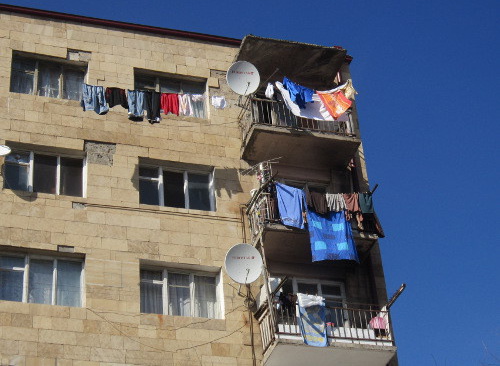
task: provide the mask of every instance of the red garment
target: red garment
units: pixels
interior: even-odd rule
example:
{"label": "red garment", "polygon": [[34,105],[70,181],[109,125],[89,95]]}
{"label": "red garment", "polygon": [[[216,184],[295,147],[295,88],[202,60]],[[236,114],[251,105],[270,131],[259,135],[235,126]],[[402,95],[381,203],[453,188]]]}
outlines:
{"label": "red garment", "polygon": [[168,114],[169,112],[173,114],[179,115],[179,105],[178,94],[174,93],[162,93],[161,96],[160,104],[160,108],[163,110],[164,114]]}

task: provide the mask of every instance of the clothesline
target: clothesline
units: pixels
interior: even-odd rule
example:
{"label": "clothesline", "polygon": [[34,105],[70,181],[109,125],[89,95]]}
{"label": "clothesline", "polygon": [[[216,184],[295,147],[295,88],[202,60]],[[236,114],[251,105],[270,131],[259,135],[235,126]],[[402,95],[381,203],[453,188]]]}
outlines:
{"label": "clothesline", "polygon": [[[164,93],[148,90],[138,89],[128,90],[112,87],[107,87],[84,84],[82,86],[82,97],[81,104],[84,111],[94,111],[98,114],[103,115],[109,111],[109,108],[119,105],[128,110],[128,119],[135,121],[142,121],[146,111],[146,118],[151,123],[159,123],[161,119],[161,112],[165,115],[170,113],[176,115],[205,118],[205,94],[181,93]],[[224,96],[214,96],[212,98],[212,105],[216,108],[221,109],[225,108],[227,104]]]}

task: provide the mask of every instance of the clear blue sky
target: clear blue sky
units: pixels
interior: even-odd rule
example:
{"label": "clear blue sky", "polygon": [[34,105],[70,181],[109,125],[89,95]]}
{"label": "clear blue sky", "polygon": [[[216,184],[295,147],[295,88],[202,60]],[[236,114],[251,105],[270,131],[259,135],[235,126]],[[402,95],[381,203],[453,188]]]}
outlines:
{"label": "clear blue sky", "polygon": [[97,0],[77,1],[37,1],[19,0],[6,3],[75,14],[239,38],[247,34],[327,45],[342,45],[354,58],[351,69],[356,89],[361,128],[371,182],[381,184],[375,196],[377,209],[387,235],[381,244],[389,294],[403,282],[408,284],[407,289],[393,307],[393,318],[401,366],[421,366],[500,365],[500,341],[499,220],[495,214],[500,205],[498,190],[500,175],[498,140],[500,136],[499,118],[500,56],[500,0],[375,1],[371,0],[349,1],[318,0],[312,1],[163,1]]}

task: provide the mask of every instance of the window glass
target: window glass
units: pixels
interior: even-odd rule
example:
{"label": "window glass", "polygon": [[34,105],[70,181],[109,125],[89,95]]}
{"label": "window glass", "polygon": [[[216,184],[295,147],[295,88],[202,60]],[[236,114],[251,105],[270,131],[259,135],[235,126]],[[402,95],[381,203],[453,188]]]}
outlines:
{"label": "window glass", "polygon": [[82,189],[83,167],[83,160],[71,158],[61,157],[60,160],[60,194],[64,195],[75,196],[82,196]]}
{"label": "window glass", "polygon": [[57,162],[57,156],[50,156],[35,154],[34,160],[33,183],[33,191],[36,192],[49,193],[56,194]]}
{"label": "window glass", "polygon": [[20,190],[27,191],[28,189],[29,154],[30,153],[13,153],[6,156],[5,161],[5,174],[4,187],[14,190]]}
{"label": "window glass", "polygon": [[297,283],[298,288],[298,292],[301,293],[312,295],[317,295],[318,293],[318,286],[315,284],[301,283]]}
{"label": "window glass", "polygon": [[163,314],[163,300],[162,296],[163,284],[162,282],[153,282],[156,281],[162,281],[162,271],[157,271],[142,270],[140,271],[141,281],[140,286],[141,298],[140,296],[141,305],[140,303],[142,313],[148,313]]}
{"label": "window glass", "polygon": [[203,174],[188,173],[188,181],[189,203],[189,208],[193,209],[204,210],[211,210],[210,202],[209,175]]}
{"label": "window glass", "polygon": [[22,301],[24,269],[24,258],[3,256],[0,256],[0,300],[17,301]]}
{"label": "window glass", "polygon": [[157,168],[153,168],[141,167],[139,169],[139,176],[141,177],[158,178],[158,170]]}
{"label": "window glass", "polygon": [[33,303],[52,304],[52,290],[53,268],[53,261],[43,260],[31,260],[29,267],[29,279],[28,302]]}
{"label": "window glass", "polygon": [[57,265],[57,282],[56,301],[57,305],[70,306],[75,306],[77,307],[81,306],[81,283],[80,279],[82,267],[80,262],[58,260]]}
{"label": "window glass", "polygon": [[163,174],[164,194],[165,206],[183,208],[185,208],[184,181],[184,174],[181,172],[174,172],[164,171]]}
{"label": "window glass", "polygon": [[36,65],[36,61],[17,57],[14,57],[12,62],[11,85],[10,90],[13,92],[28,94],[33,94],[34,77],[35,73]]}
{"label": "window glass", "polygon": [[217,309],[216,298],[216,280],[214,277],[200,276],[194,276],[195,296],[195,312],[194,316],[201,317],[216,318],[217,314],[216,313]]}
{"label": "window glass", "polygon": [[38,95],[48,97],[57,98],[60,96],[59,91],[61,71],[61,66],[51,63],[47,63],[39,62],[38,81]]}
{"label": "window glass", "polygon": [[165,80],[161,79],[160,82],[160,92],[165,93],[180,93],[181,91],[181,84],[180,82]]}
{"label": "window glass", "polygon": [[341,290],[340,286],[336,285],[333,285],[321,284],[322,294],[324,296],[338,296],[338,297],[342,296]]}
{"label": "window glass", "polygon": [[158,181],[139,180],[139,193],[140,203],[143,204],[155,205],[159,205],[158,182]]}
{"label": "window glass", "polygon": [[168,282],[169,314],[172,315],[187,316],[191,316],[191,311],[190,309],[191,305],[190,292],[189,275],[185,274],[169,273],[168,276]]}
{"label": "window glass", "polygon": [[137,89],[156,90],[156,78],[152,76],[136,76],[135,79],[135,88]]}
{"label": "window glass", "polygon": [[85,72],[77,70],[65,69],[64,74],[63,98],[68,99],[80,101],[82,96],[82,85],[84,82]]}

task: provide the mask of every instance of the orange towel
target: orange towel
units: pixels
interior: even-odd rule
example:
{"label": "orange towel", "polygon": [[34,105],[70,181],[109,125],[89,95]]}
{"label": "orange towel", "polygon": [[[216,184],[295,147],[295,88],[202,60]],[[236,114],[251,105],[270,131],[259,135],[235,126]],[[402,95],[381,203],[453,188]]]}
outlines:
{"label": "orange towel", "polygon": [[326,93],[316,92],[327,110],[334,119],[336,119],[341,115],[352,105],[352,101],[346,98],[342,91],[338,91],[331,93]]}

